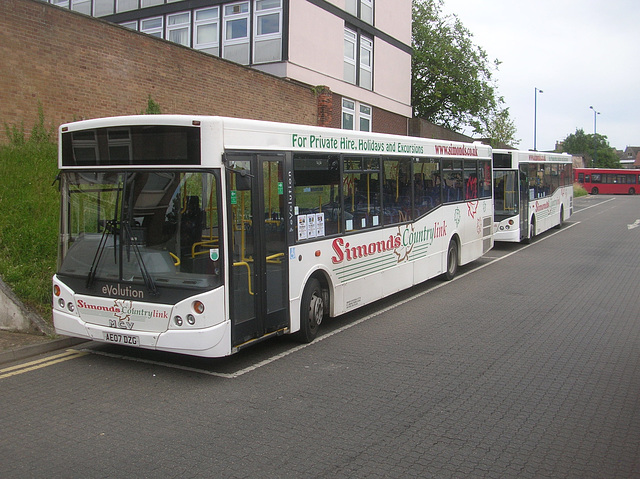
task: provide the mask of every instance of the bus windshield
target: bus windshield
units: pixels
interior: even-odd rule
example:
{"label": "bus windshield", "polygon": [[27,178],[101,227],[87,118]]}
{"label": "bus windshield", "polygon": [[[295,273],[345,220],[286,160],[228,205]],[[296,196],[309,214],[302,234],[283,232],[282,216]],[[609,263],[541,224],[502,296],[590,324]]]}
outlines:
{"label": "bus windshield", "polygon": [[517,170],[494,170],[494,215],[496,218],[513,216],[519,213],[518,203],[517,174]]}
{"label": "bus windshield", "polygon": [[83,289],[90,290],[98,283],[136,284],[148,291],[144,298],[157,297],[164,288],[205,291],[221,284],[218,203],[219,180],[213,173],[180,171],[69,171],[62,174],[61,186],[65,200],[61,223],[59,275],[82,279]]}

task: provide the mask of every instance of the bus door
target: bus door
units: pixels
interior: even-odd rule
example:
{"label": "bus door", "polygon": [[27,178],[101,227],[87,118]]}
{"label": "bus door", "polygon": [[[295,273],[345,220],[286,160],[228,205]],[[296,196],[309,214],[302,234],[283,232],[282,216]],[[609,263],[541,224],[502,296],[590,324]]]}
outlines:
{"label": "bus door", "polygon": [[288,326],[288,284],[285,223],[283,179],[284,155],[237,154],[233,153],[226,156],[229,191],[228,199],[230,274],[230,314],[232,325],[232,346],[237,346]]}
{"label": "bus door", "polygon": [[519,167],[520,200],[520,213],[519,217],[520,223],[520,241],[527,240],[529,237],[529,230],[530,226],[529,215],[529,200],[530,196],[529,189],[528,168],[528,164],[521,164]]}

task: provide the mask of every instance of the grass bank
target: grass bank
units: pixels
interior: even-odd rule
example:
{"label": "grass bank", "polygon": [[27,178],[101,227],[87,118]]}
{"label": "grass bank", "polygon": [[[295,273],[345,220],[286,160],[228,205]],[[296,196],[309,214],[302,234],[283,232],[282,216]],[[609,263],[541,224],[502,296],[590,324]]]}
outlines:
{"label": "grass bank", "polygon": [[57,183],[52,186],[57,174],[57,147],[49,139],[35,138],[28,141],[12,141],[11,145],[0,146],[0,276],[24,303],[43,317],[47,322],[51,323],[51,278],[56,268],[59,209],[59,195]]}

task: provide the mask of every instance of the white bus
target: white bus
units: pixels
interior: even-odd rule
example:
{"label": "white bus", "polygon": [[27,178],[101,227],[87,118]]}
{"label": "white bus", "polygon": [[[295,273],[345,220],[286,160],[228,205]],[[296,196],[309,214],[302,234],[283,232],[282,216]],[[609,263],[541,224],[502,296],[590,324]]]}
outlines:
{"label": "white bus", "polygon": [[61,125],[59,135],[59,167],[61,171],[61,213],[58,269],[53,279],[54,325],[58,334],[112,343],[206,357],[222,357],[270,336],[293,333],[306,343],[313,340],[323,319],[344,313],[439,275],[452,279],[459,266],[478,258],[493,247],[491,150],[488,146],[220,117],[143,115],[89,120]]}
{"label": "white bus", "polygon": [[559,227],[571,216],[573,209],[572,160],[571,155],[532,151],[501,150],[493,149],[494,201],[494,241],[517,242],[529,242],[534,236],[542,233],[553,227]]}

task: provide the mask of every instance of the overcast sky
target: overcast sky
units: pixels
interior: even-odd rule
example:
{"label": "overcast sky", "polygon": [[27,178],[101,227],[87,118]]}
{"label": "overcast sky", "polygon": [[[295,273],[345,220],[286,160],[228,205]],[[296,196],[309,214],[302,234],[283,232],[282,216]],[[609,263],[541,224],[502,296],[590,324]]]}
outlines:
{"label": "overcast sky", "polygon": [[596,119],[597,134],[607,135],[610,146],[623,150],[628,146],[640,146],[640,0],[444,0],[444,12],[456,14],[473,36],[474,43],[484,49],[491,58],[502,61],[497,74],[498,92],[503,98],[517,129],[516,138],[521,140],[519,149],[532,149],[534,145],[534,103],[535,87],[544,92],[537,94],[537,126],[536,145],[538,150],[552,150],[557,142],[581,127],[588,134],[594,133],[594,112],[590,106],[600,113]]}

